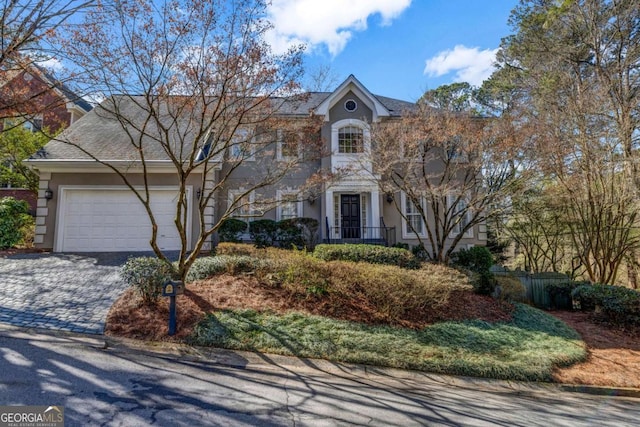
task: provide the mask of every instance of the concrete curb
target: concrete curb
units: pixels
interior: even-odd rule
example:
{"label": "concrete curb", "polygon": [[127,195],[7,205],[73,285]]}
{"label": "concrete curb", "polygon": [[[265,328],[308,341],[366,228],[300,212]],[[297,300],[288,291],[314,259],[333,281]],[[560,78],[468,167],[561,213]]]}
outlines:
{"label": "concrete curb", "polygon": [[124,338],[99,335],[91,335],[45,329],[32,329],[0,324],[0,336],[19,339],[36,339],[46,337],[49,341],[58,345],[86,346],[101,350],[178,358],[182,361],[216,364],[238,369],[280,369],[313,372],[320,371],[336,375],[381,376],[401,380],[423,381],[427,380],[456,387],[468,389],[480,389],[502,393],[515,393],[519,395],[534,395],[538,393],[572,392],[594,395],[640,399],[640,388],[625,388],[534,382],[523,382],[471,377],[462,377],[365,365],[332,362],[320,359],[309,359],[278,355],[204,347],[196,347],[170,342],[147,342]]}

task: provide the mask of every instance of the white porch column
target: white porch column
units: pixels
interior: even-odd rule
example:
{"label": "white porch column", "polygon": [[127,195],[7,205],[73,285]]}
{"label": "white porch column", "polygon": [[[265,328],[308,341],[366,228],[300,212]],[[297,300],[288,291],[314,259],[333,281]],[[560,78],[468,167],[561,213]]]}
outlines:
{"label": "white porch column", "polygon": [[[320,228],[326,228],[327,221],[330,227],[333,227],[334,223],[334,212],[333,191],[331,190],[325,190],[325,211],[326,221],[323,219],[324,224]],[[329,238],[334,238],[330,234],[330,230],[326,229],[324,238],[328,237]]]}
{"label": "white porch column", "polygon": [[[379,191],[377,189],[370,191],[371,209],[371,227],[381,227],[380,220],[380,204]],[[374,229],[374,238],[380,238],[379,231],[378,229]]]}

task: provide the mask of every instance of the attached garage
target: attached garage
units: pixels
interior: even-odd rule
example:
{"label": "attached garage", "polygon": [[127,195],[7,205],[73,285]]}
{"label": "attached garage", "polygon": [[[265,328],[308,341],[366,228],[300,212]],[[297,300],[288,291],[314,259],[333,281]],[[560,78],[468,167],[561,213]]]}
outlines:
{"label": "attached garage", "polygon": [[[54,251],[61,252],[107,252],[130,251],[150,251],[151,223],[143,206],[131,190],[126,187],[79,186],[71,187],[60,186]],[[174,222],[178,190],[174,187],[156,187],[151,189],[151,205],[158,228],[158,246],[164,250],[176,250],[180,248],[180,240]],[[191,225],[189,220],[187,236],[191,236]],[[189,188],[187,195],[191,206],[191,192]]]}

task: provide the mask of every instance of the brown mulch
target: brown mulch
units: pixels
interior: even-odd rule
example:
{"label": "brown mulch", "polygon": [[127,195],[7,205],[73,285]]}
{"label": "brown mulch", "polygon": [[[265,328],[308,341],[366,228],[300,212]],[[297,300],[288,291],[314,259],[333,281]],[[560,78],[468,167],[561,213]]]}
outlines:
{"label": "brown mulch", "polygon": [[295,311],[368,324],[390,324],[396,326],[419,329],[438,321],[473,319],[481,319],[489,322],[506,321],[511,319],[512,306],[496,301],[489,297],[476,295],[470,292],[460,292],[452,295],[447,303],[435,309],[418,313],[407,313],[403,319],[391,321],[378,311],[367,301],[362,298],[339,298],[330,294],[323,297],[294,295],[282,288],[262,284],[250,276],[240,277],[223,275],[216,278],[188,284],[183,296],[177,297],[178,329],[174,337],[167,337],[169,307],[168,298],[162,298],[155,307],[139,306],[137,298],[131,289],[127,290],[112,307],[107,319],[106,334],[144,340],[181,341],[190,334],[194,326],[208,311],[230,309],[249,309],[283,314],[290,311]]}
{"label": "brown mulch", "polygon": [[590,313],[562,311],[552,311],[551,314],[559,318],[577,331],[582,337],[588,347],[588,358],[586,362],[555,370],[554,379],[559,382],[571,384],[582,384],[604,386],[640,388],[640,329],[623,329],[605,323]]}
{"label": "brown mulch", "polygon": [[15,255],[20,254],[43,253],[48,253],[49,251],[43,249],[35,248],[10,248],[8,249],[0,250],[0,257]]}
{"label": "brown mulch", "polygon": [[[425,313],[408,313],[405,318],[395,322],[390,322],[365,301],[353,298],[339,300],[331,297],[296,296],[283,289],[262,284],[250,276],[240,277],[224,275],[216,278],[189,284],[184,295],[177,298],[178,314],[178,329],[176,335],[168,338],[168,298],[162,298],[155,307],[140,306],[132,289],[127,290],[112,307],[107,319],[106,334],[144,340],[180,342],[190,335],[194,327],[208,311],[230,309],[249,309],[283,314],[290,311],[295,311],[369,324],[386,324],[418,329],[438,321],[473,319],[481,319],[489,322],[508,321],[511,317],[512,307],[491,298],[464,292],[453,295],[445,305]],[[554,379],[561,383],[640,388],[640,329],[625,330],[603,323],[588,313],[561,311],[548,312],[559,318],[580,333],[588,348],[588,361],[565,368],[556,369]]]}

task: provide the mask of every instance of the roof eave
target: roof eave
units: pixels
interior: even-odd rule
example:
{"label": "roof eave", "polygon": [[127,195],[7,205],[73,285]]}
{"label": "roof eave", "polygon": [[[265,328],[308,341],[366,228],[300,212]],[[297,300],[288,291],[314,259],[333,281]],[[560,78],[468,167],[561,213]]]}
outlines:
{"label": "roof eave", "polygon": [[[114,173],[113,169],[100,162],[93,160],[75,159],[71,160],[49,159],[28,159],[22,162],[32,168],[40,172],[69,173]],[[176,173],[176,166],[169,160],[146,160],[145,164],[147,172],[152,173]],[[102,161],[116,168],[121,172],[134,173],[143,173],[143,166],[141,161],[113,160]],[[201,172],[204,168],[202,165],[195,168],[195,172]],[[220,169],[221,165],[216,164],[213,169]]]}

